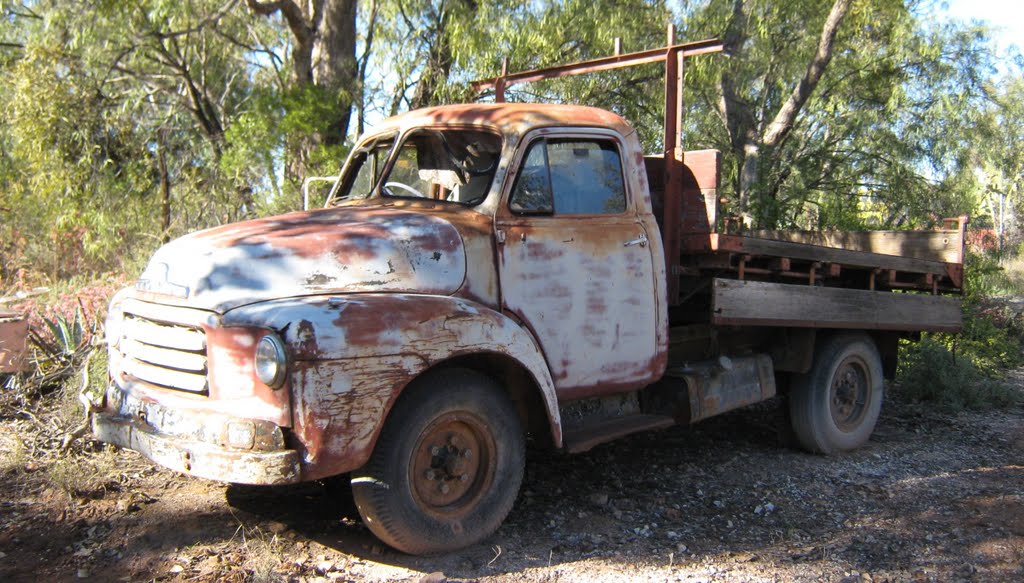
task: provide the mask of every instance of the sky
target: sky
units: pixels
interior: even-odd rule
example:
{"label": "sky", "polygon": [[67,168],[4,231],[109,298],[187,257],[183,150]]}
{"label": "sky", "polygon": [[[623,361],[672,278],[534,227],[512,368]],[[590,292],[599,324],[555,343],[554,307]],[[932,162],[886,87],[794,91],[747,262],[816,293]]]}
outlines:
{"label": "sky", "polygon": [[944,15],[948,18],[966,21],[977,20],[986,21],[995,28],[994,38],[1003,50],[1013,44],[1024,52],[1024,3],[1019,0],[945,0],[946,7],[940,5],[938,11],[940,17]]}

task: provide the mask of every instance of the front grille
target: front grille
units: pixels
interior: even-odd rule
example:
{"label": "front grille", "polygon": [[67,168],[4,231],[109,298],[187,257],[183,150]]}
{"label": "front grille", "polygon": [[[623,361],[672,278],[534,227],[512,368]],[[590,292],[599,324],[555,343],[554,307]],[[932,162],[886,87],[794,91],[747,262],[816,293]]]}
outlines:
{"label": "front grille", "polygon": [[140,313],[153,310],[132,310],[130,305],[126,305],[119,348],[123,354],[123,372],[129,377],[154,385],[204,395],[208,394],[206,340],[205,333],[201,327],[193,323],[155,319],[153,315]]}

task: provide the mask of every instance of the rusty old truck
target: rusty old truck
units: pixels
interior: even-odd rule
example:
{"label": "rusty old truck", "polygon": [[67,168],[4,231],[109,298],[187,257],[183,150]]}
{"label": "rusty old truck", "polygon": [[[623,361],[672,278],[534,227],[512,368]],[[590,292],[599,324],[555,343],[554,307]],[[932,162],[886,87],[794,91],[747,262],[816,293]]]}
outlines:
{"label": "rusty old truck", "polygon": [[[719,154],[714,151],[684,152],[679,141],[681,70],[684,57],[717,50],[717,42],[701,41],[526,73],[506,74],[479,85],[494,88],[495,103],[439,106],[389,118],[357,142],[324,208],[222,226],[174,240],[157,251],[136,284],[114,296],[107,322],[110,383],[93,404],[93,432],[103,441],[136,450],[155,462],[186,474],[228,482],[276,485],[346,476],[363,521],[383,542],[410,554],[437,553],[465,547],[491,535],[512,508],[523,477],[526,442],[576,453],[630,433],[687,424],[780,395],[799,444],[813,452],[841,452],[866,443],[882,406],[884,383],[896,370],[898,340],[927,331],[955,331],[960,325],[964,218],[930,232],[739,232],[719,215]],[[633,127],[613,112],[577,105],[504,103],[504,89],[514,83],[655,61],[667,62],[665,148],[654,156],[645,156]]]}

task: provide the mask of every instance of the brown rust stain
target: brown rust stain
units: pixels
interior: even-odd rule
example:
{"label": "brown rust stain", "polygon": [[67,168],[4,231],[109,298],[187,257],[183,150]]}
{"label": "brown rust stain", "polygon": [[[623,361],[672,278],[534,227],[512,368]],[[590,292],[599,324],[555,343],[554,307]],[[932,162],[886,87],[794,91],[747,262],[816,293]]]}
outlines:
{"label": "brown rust stain", "polygon": [[254,363],[256,347],[260,339],[266,334],[265,330],[243,327],[205,327],[207,340],[208,374],[210,390],[210,399],[228,407],[234,415],[243,418],[264,419],[286,427],[290,424],[289,399],[287,386],[276,390],[265,385],[256,378]]}
{"label": "brown rust stain", "polygon": [[[296,438],[304,449],[304,478],[312,479],[350,470],[364,463],[395,398],[408,383],[426,369],[447,359],[465,354],[498,353],[507,354],[523,361],[535,375],[546,370],[546,365],[529,338],[514,324],[495,312],[455,298],[394,295],[380,296],[362,294],[346,298],[347,305],[317,339],[322,350],[341,357],[337,359],[295,362],[292,370],[293,416]],[[550,390],[549,420],[556,424],[552,432],[560,434],[554,411],[554,397]],[[333,334],[331,341],[338,345],[327,350],[323,334],[329,329]]]}
{"label": "brown rust stain", "polygon": [[630,125],[621,117],[605,110],[586,106],[530,103],[526,104],[503,103],[499,104],[467,104],[442,106],[416,110],[386,120],[374,130],[378,132],[394,131],[412,127],[451,124],[475,125],[497,129],[507,136],[519,136],[535,128],[557,126],[588,126],[615,129],[624,135],[633,131]]}

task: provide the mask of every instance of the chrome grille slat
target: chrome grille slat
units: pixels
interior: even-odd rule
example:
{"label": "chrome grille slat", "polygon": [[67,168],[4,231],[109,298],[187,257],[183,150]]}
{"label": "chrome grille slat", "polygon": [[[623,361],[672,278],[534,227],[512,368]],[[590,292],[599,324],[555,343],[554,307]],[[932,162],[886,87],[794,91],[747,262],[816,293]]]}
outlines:
{"label": "chrome grille slat", "polygon": [[125,360],[124,368],[126,373],[140,380],[153,384],[195,393],[207,393],[207,381],[206,376],[178,371],[148,364],[134,359]]}
{"label": "chrome grille slat", "polygon": [[123,365],[124,373],[141,381],[166,388],[208,395],[206,339],[204,330],[197,325],[153,320],[126,308],[119,348],[124,356]]}
{"label": "chrome grille slat", "polygon": [[206,374],[206,355],[151,346],[134,340],[125,339],[122,349],[128,357],[155,365],[173,369]]}
{"label": "chrome grille slat", "polygon": [[147,344],[168,348],[187,351],[194,351],[205,350],[205,336],[201,330],[180,326],[164,325],[134,317],[125,320],[124,328],[126,337],[137,339],[144,339]]}

